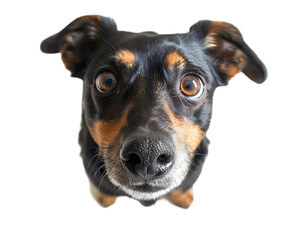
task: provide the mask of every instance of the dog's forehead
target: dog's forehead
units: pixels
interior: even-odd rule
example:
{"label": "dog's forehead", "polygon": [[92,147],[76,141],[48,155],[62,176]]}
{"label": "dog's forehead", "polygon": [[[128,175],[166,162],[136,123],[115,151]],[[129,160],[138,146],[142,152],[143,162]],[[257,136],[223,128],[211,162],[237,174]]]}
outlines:
{"label": "dog's forehead", "polygon": [[122,69],[128,70],[132,73],[141,73],[145,76],[150,76],[163,74],[164,71],[169,70],[189,68],[196,68],[204,72],[209,73],[210,71],[207,56],[200,43],[192,39],[185,34],[176,34],[162,35],[152,32],[135,33],[125,32],[117,32],[104,41],[99,42],[99,47],[94,56],[90,67],[95,69],[110,66],[118,70]]}
{"label": "dog's forehead", "polygon": [[[114,56],[117,62],[127,66],[128,67],[138,66],[146,71],[150,71],[155,69],[155,65],[160,64],[167,59],[169,54],[176,52],[177,54],[173,54],[174,62],[176,57],[183,59],[183,57],[179,50],[182,46],[181,40],[179,36],[175,35],[158,35],[160,34],[146,32],[146,33],[133,34],[125,35],[120,42],[118,40],[118,46],[115,50]],[[169,62],[171,65],[170,57]]]}

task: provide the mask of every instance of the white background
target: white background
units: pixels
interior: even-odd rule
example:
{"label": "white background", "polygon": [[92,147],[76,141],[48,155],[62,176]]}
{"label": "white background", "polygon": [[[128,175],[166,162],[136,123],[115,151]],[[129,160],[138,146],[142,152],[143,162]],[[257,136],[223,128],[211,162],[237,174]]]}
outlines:
{"label": "white background", "polygon": [[[300,88],[299,65],[299,6],[296,1],[211,1],[116,1],[29,1],[3,1],[0,6],[1,30],[1,58],[0,103],[1,107],[0,146],[0,239],[180,239],[217,239],[244,240],[277,239],[300,240],[300,163],[299,92]],[[147,209],[135,201],[124,197],[117,199],[116,204],[107,209],[100,208],[90,195],[88,183],[79,154],[77,139],[80,123],[82,82],[78,79],[70,78],[58,55],[48,55],[40,53],[39,44],[43,39],[59,31],[75,18],[88,14],[98,14],[114,18],[120,30],[137,31],[153,30],[159,33],[170,33],[187,32],[190,26],[199,20],[205,19],[227,21],[238,27],[249,45],[265,63],[269,72],[268,80],[260,86],[240,74],[233,79],[227,87],[220,88],[215,92],[212,122],[208,134],[211,144],[203,172],[194,187],[195,197],[193,205],[187,210],[180,209],[163,200]]]}

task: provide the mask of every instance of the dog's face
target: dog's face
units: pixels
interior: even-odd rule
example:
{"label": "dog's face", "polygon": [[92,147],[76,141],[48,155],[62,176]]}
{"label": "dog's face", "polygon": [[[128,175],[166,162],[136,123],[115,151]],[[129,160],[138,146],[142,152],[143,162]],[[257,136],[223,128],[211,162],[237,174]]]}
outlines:
{"label": "dog's face", "polygon": [[[63,61],[73,75],[84,79],[83,102],[83,118],[93,140],[97,145],[99,159],[104,162],[105,174],[114,185],[133,198],[143,201],[154,200],[176,188],[188,177],[198,154],[198,150],[209,126],[212,109],[212,99],[215,88],[221,85],[226,85],[229,79],[242,70],[253,81],[260,83],[267,77],[265,67],[243,40],[238,30],[228,23],[203,21],[193,25],[188,34],[160,35],[151,32],[133,33],[117,31],[115,23],[110,19],[97,16],[85,16],[74,21],[59,33],[45,40],[42,44],[42,51],[47,52],[61,52]],[[90,179],[94,180],[96,172],[94,171]]]}

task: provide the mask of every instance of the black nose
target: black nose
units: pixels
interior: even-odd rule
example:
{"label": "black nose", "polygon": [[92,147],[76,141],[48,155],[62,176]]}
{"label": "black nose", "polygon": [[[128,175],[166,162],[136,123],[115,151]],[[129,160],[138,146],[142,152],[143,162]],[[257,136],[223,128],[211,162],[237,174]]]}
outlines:
{"label": "black nose", "polygon": [[166,174],[173,164],[174,158],[174,148],[172,140],[164,136],[159,135],[150,137],[142,136],[133,136],[124,141],[120,152],[120,156],[126,169],[131,173],[144,179],[151,179],[161,177]]}

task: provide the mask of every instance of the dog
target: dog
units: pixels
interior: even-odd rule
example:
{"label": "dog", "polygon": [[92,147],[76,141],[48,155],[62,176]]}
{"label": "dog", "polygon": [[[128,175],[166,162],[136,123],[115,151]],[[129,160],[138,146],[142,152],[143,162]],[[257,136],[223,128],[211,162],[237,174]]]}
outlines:
{"label": "dog", "polygon": [[219,86],[225,86],[232,77],[241,71],[254,82],[263,83],[267,77],[267,71],[264,64],[245,42],[239,30],[229,23],[213,21],[199,21],[191,27],[188,33],[161,35],[154,32],[135,33],[117,30],[116,24],[113,19],[96,15],[79,17],[57,33],[44,40],[40,45],[43,53],[60,53],[65,67],[71,72],[71,76],[83,79],[82,120],[79,141],[85,170],[89,179],[92,195],[104,207],[112,206],[118,196],[127,196],[137,200],[145,206],[154,205],[158,199],[165,198],[178,207],[188,208],[193,201],[193,185],[199,176],[208,151],[209,141],[206,136],[212,113],[212,100],[215,89]]}

